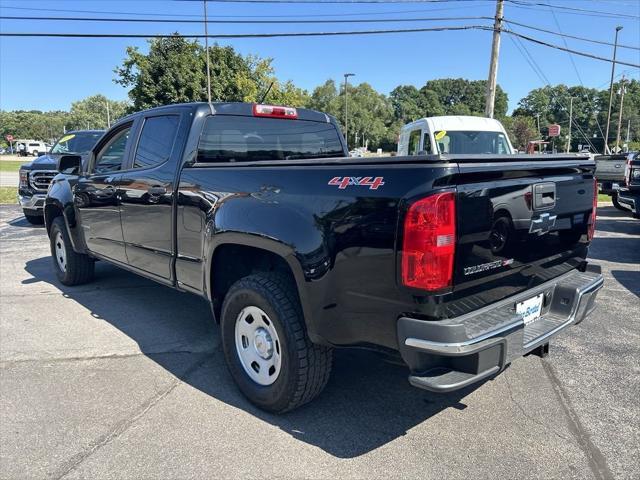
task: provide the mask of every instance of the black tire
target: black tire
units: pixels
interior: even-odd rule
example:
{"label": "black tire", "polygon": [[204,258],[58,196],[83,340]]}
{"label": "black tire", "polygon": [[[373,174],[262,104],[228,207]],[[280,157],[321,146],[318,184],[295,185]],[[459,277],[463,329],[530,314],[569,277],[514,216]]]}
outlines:
{"label": "black tire", "polygon": [[[73,250],[63,217],[59,216],[53,220],[49,234],[52,259],[55,272],[59,281],[65,285],[71,286],[78,285],[90,282],[94,276],[94,260],[90,257],[86,255],[77,253]],[[64,263],[66,266],[63,270],[58,259],[57,248],[64,250],[65,259]]]}
{"label": "black tire", "polygon": [[32,153],[32,154],[34,157],[38,157],[38,152],[39,154],[38,150],[34,150]]}
{"label": "black tire", "polygon": [[611,195],[611,199],[613,204],[616,209],[624,211],[629,211],[629,209],[623,205],[618,201],[618,196],[617,192],[615,192]]}
{"label": "black tire", "polygon": [[[264,410],[275,413],[283,413],[294,409],[314,399],[325,387],[329,378],[332,365],[332,349],[312,343],[307,335],[304,319],[295,286],[286,275],[275,273],[260,273],[245,277],[233,284],[224,300],[221,318],[222,343],[227,365],[231,374],[242,393],[254,404]],[[279,339],[281,358],[281,365],[279,375],[271,385],[261,385],[253,380],[243,368],[235,343],[235,329],[236,321],[244,307],[255,306],[263,310],[272,322]]]}
{"label": "black tire", "polygon": [[44,223],[44,216],[42,215],[36,215],[29,213],[28,214],[26,210],[23,210],[24,215],[26,219],[30,224],[35,225],[43,225]]}

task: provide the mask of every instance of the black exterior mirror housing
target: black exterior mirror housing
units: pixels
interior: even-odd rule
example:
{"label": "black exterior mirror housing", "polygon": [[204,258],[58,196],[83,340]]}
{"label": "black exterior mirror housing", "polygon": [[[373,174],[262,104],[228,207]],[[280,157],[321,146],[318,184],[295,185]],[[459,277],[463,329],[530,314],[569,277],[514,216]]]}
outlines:
{"label": "black exterior mirror housing", "polygon": [[73,174],[77,174],[80,172],[82,163],[82,157],[78,155],[63,155],[58,162],[58,168],[57,168],[60,173]]}

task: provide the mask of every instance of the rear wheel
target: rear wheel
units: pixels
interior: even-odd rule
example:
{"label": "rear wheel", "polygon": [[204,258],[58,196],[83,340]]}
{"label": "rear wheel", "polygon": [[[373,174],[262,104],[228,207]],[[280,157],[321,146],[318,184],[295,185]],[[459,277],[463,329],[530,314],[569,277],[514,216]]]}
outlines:
{"label": "rear wheel", "polygon": [[38,150],[34,150],[32,154],[33,154],[34,157],[38,157],[38,152],[39,154]]}
{"label": "rear wheel", "polygon": [[332,348],[313,344],[307,336],[303,315],[294,285],[285,275],[274,273],[261,273],[246,277],[236,282],[230,289],[223,303],[221,320],[223,349],[230,372],[241,391],[255,405],[270,412],[281,413],[294,409],[312,400],[323,390],[329,378],[332,362]]}
{"label": "rear wheel", "polygon": [[75,252],[72,247],[63,217],[56,217],[52,223],[51,229],[49,234],[50,238],[51,254],[56,275],[60,282],[69,286],[78,285],[92,281],[94,274],[94,261],[89,256]]}

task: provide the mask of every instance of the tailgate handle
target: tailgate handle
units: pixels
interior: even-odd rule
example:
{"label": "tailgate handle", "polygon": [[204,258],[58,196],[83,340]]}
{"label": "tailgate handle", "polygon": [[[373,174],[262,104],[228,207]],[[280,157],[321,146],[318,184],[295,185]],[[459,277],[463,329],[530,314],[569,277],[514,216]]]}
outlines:
{"label": "tailgate handle", "polygon": [[543,209],[547,209],[551,208],[555,206],[556,196],[556,187],[555,183],[551,182],[536,184],[533,186],[534,190],[534,210]]}

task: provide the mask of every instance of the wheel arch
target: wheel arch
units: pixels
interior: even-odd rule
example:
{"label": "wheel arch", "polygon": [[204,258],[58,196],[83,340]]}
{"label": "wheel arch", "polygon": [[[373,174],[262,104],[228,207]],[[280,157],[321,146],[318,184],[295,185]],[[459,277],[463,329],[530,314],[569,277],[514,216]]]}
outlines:
{"label": "wheel arch", "polygon": [[[208,298],[211,302],[216,321],[220,320],[220,309],[226,293],[232,284],[239,279],[254,273],[274,271],[279,271],[290,277],[296,289],[296,293],[301,305],[308,328],[311,311],[305,286],[305,278],[302,267],[292,247],[276,240],[253,235],[233,233],[216,234],[216,242],[211,248],[206,260],[206,270],[205,285]],[[232,262],[224,258],[233,257]]]}

